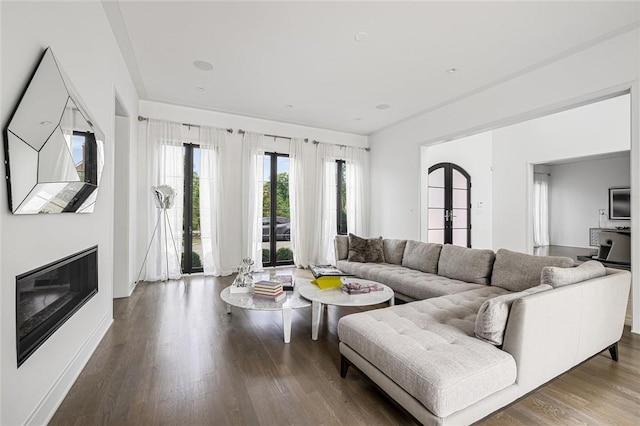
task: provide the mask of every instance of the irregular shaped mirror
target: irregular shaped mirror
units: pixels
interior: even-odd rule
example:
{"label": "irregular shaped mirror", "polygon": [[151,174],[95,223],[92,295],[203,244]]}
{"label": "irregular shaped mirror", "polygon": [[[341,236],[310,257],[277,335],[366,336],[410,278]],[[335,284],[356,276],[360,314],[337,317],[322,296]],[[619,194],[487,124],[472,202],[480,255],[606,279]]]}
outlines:
{"label": "irregular shaped mirror", "polygon": [[56,60],[50,48],[47,48],[32,78],[5,129],[5,144],[6,170],[10,209],[15,214],[60,213],[65,212],[88,213],[93,211],[97,196],[97,192],[104,162],[104,135],[91,118],[77,93]]}

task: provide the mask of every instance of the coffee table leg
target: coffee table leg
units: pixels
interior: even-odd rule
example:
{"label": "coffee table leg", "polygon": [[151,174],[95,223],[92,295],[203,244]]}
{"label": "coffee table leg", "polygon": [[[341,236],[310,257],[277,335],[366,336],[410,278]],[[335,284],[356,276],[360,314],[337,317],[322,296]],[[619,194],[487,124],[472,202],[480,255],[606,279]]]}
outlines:
{"label": "coffee table leg", "polygon": [[317,301],[312,301],[312,340],[318,340],[318,335],[321,312],[323,307],[323,304]]}
{"label": "coffee table leg", "polygon": [[394,306],[395,304],[395,298],[396,297],[392,296],[389,301],[389,306]]}
{"label": "coffee table leg", "polygon": [[289,343],[290,341],[291,331],[292,309],[290,308],[283,308],[282,313],[283,326],[284,336],[284,343]]}
{"label": "coffee table leg", "polygon": [[229,304],[227,304],[227,314],[231,314],[231,305]]}

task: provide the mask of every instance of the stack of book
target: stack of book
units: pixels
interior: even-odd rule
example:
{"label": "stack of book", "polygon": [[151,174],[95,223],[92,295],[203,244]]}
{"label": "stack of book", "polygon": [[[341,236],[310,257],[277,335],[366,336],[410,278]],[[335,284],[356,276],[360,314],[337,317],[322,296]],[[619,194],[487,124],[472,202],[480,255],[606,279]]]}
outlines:
{"label": "stack of book", "polygon": [[384,287],[371,283],[362,283],[354,281],[342,284],[342,291],[347,294],[362,294],[369,293],[377,291],[382,291]]}
{"label": "stack of book", "polygon": [[282,283],[275,281],[269,281],[263,280],[254,284],[254,291],[253,295],[254,299],[257,299],[269,301],[278,302],[286,299],[286,293],[284,292]]}
{"label": "stack of book", "polygon": [[272,277],[273,281],[277,281],[281,283],[282,283],[284,292],[285,291],[294,291],[295,284],[293,280],[293,276],[291,275],[276,275]]}

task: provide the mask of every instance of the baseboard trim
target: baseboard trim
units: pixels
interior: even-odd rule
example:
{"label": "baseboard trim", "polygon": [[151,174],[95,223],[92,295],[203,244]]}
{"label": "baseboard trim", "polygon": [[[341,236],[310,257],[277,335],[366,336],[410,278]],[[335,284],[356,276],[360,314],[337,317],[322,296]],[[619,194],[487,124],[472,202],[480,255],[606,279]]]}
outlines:
{"label": "baseboard trim", "polygon": [[67,394],[84,368],[100,342],[113,322],[112,314],[109,311],[102,319],[61,373],[53,385],[42,399],[25,422],[26,425],[41,425],[48,424]]}
{"label": "baseboard trim", "polygon": [[135,281],[130,282],[129,287],[128,295],[127,297],[131,296],[136,287],[138,282],[134,280]]}

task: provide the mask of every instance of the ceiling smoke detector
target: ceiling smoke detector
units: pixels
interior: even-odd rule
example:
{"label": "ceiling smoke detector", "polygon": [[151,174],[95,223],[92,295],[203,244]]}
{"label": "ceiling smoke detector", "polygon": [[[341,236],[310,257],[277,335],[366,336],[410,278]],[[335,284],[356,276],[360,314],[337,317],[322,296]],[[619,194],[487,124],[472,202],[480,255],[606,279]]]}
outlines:
{"label": "ceiling smoke detector", "polygon": [[195,90],[199,92],[204,92],[205,90],[205,88],[201,86],[197,86],[196,88],[195,86]]}
{"label": "ceiling smoke detector", "polygon": [[213,65],[210,63],[206,61],[200,60],[196,60],[193,62],[193,66],[198,69],[202,71],[210,71],[213,69]]}
{"label": "ceiling smoke detector", "polygon": [[380,110],[385,110],[390,108],[390,105],[388,104],[380,104],[375,107]]}
{"label": "ceiling smoke detector", "polygon": [[365,32],[358,32],[354,37],[355,41],[359,42],[364,41],[368,38],[368,34]]}
{"label": "ceiling smoke detector", "polygon": [[285,104],[284,107],[289,109],[294,107],[293,106],[292,104],[291,104]]}
{"label": "ceiling smoke detector", "polygon": [[454,74],[458,72],[459,70],[456,68],[451,68],[446,70],[446,73],[450,74]]}

